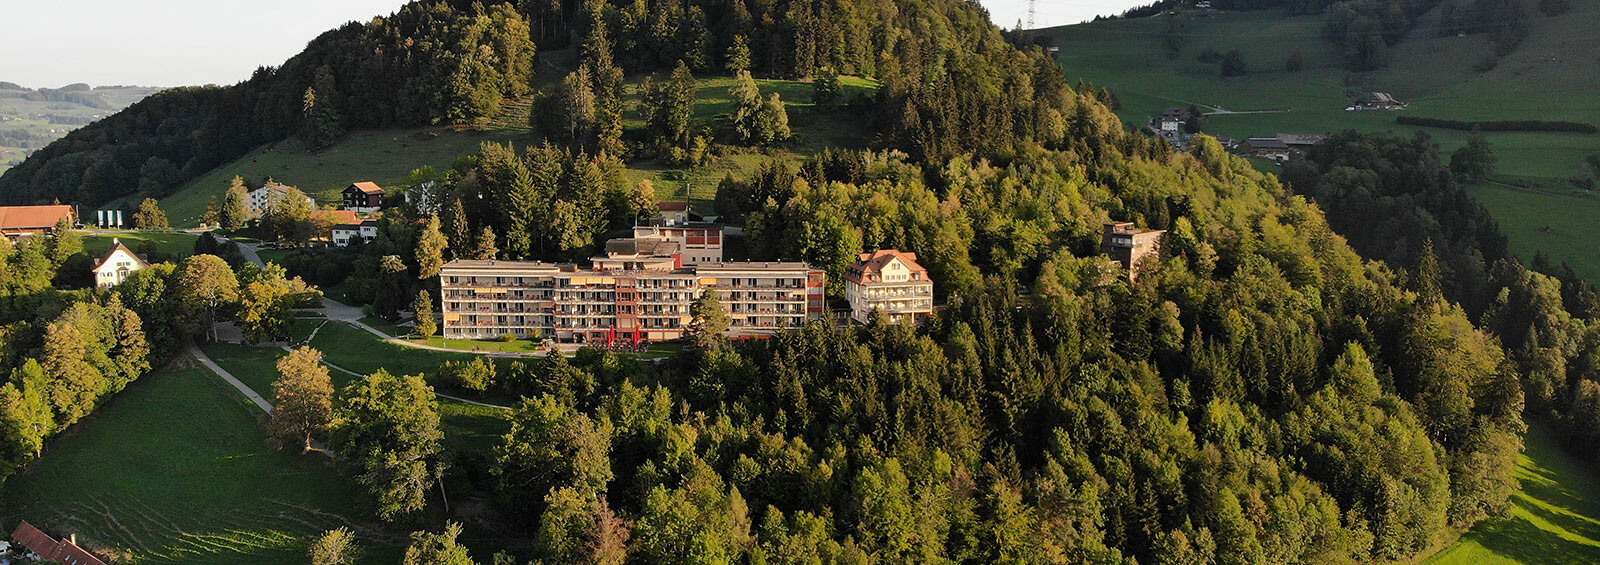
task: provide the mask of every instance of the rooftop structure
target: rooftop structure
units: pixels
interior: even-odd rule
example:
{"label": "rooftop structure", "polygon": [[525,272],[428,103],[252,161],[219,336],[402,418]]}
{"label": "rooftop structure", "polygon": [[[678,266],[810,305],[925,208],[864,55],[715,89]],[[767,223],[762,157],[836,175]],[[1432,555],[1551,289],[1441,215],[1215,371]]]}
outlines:
{"label": "rooftop structure", "polygon": [[657,208],[660,213],[660,217],[667,220],[678,222],[700,221],[704,219],[702,215],[694,211],[688,202],[680,201],[661,201],[657,203]]}
{"label": "rooftop structure", "polygon": [[1407,104],[1398,100],[1388,93],[1384,92],[1372,92],[1364,95],[1354,101],[1351,107],[1346,108],[1352,110],[1402,110],[1406,108]]}
{"label": "rooftop structure", "polygon": [[925,268],[916,262],[916,254],[892,249],[859,254],[857,261],[849,267],[844,277],[846,284],[846,298],[850,305],[852,320],[866,324],[874,310],[881,311],[889,323],[917,323],[931,316],[933,311],[933,284]]}
{"label": "rooftop structure", "polygon": [[1325,133],[1278,133],[1276,138],[1290,148],[1304,148],[1319,144],[1331,136]]}
{"label": "rooftop structure", "polygon": [[57,224],[65,218],[70,224],[76,222],[76,215],[71,205],[45,205],[43,206],[0,206],[0,234],[14,241],[27,236],[52,232]]}
{"label": "rooftop structure", "polygon": [[1160,242],[1166,230],[1156,230],[1136,227],[1132,222],[1107,222],[1104,226],[1101,252],[1121,264],[1128,273],[1130,280],[1135,280],[1141,268],[1141,263],[1148,257],[1159,256]]}
{"label": "rooftop structure", "polygon": [[75,535],[58,541],[25,521],[20,523],[11,536],[13,540],[44,559],[69,565],[104,565],[104,562],[76,544]]}
{"label": "rooftop structure", "polygon": [[106,288],[115,286],[123,282],[133,273],[150,267],[149,263],[138,256],[118,240],[114,238],[114,245],[106,254],[96,261],[91,268],[97,287]]}
{"label": "rooftop structure", "polygon": [[709,262],[719,262],[723,260],[724,226],[714,223],[695,221],[679,221],[664,217],[654,217],[643,221],[633,229],[633,239],[640,240],[650,239],[670,241],[677,245],[682,265],[693,265]]}

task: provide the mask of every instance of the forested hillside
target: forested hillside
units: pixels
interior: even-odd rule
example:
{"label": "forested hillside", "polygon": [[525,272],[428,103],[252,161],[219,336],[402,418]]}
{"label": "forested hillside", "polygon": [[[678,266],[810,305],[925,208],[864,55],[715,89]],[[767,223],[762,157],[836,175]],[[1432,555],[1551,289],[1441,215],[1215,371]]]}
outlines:
{"label": "forested hillside", "polygon": [[[504,99],[535,95],[535,119],[548,142],[527,148],[488,142],[447,170],[427,172],[440,214],[403,206],[386,211],[372,245],[288,253],[288,269],[313,283],[348,284],[348,297],[390,320],[409,304],[435,304],[433,280],[446,258],[565,260],[592,256],[606,233],[650,212],[651,194],[621,174],[641,154],[690,167],[713,146],[780,143],[788,128],[781,100],[762,97],[750,75],[809,77],[823,94],[835,72],[870,76],[883,85],[860,109],[876,133],[875,149],[825,151],[799,164],[774,158],[750,179],[725,179],[714,200],[719,214],[745,227],[744,250],[752,259],[801,259],[827,270],[835,285],[856,253],[889,246],[918,253],[947,308],[923,326],[813,324],[768,340],[727,341],[721,306],[701,300],[684,353],[657,365],[598,350],[503,365],[453,363],[414,378],[377,371],[328,398],[324,428],[304,427],[340,454],[338,466],[362,484],[368,511],[399,526],[447,533],[414,536],[407,563],[472,563],[449,520],[500,534],[469,549],[478,562],[599,563],[852,562],[1327,563],[1407,560],[1438,548],[1464,529],[1507,510],[1523,433],[1524,398],[1584,439],[1600,433],[1600,387],[1590,373],[1600,325],[1575,307],[1594,296],[1503,260],[1497,231],[1458,200],[1460,189],[1427,141],[1339,137],[1282,184],[1202,135],[1189,154],[1124,129],[1102,93],[1073,89],[1053,60],[1008,44],[977,5],[960,0],[682,3],[411,4],[393,16],[329,32],[288,63],[235,87],[185,90],[148,100],[0,178],[8,201],[119,197],[131,163],[160,154],[194,175],[261,142],[297,134],[314,146],[348,128],[482,120]],[[442,449],[434,390],[519,398],[506,433],[487,447]],[[201,336],[216,308],[179,279],[167,288],[78,294],[75,302],[134,301],[146,324],[178,323],[166,337]],[[1099,251],[1102,224],[1116,219],[1167,231],[1160,254],[1134,280]],[[45,377],[69,384],[83,371],[43,333],[4,356],[24,394],[49,389],[23,359],[42,358]],[[52,249],[41,241],[0,257],[6,299],[69,301],[25,274]],[[735,74],[735,111],[711,123],[694,121],[693,74]],[[530,78],[535,45],[568,43],[577,50],[577,67],[564,77]],[[617,104],[628,73],[665,75],[642,83],[644,127],[623,128]],[[21,437],[38,412],[0,405],[0,431]],[[6,330],[37,336],[42,315],[1,309]],[[290,284],[279,270],[246,276],[253,288]],[[187,261],[198,279],[220,258]],[[152,296],[185,305],[175,320]],[[462,490],[485,503],[462,508]]]}

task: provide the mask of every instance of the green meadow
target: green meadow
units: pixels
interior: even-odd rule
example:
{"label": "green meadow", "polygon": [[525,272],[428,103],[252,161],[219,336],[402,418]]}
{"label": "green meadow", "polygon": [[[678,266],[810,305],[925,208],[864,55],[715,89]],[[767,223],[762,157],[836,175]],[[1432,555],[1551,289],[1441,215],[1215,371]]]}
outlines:
{"label": "green meadow", "polygon": [[370,551],[371,562],[394,562],[406,539],[369,522],[360,508],[356,486],[339,475],[328,458],[279,453],[268,448],[259,423],[263,415],[215,376],[184,358],[135,382],[86,419],[47,444],[44,455],[9,480],[0,499],[0,514],[8,527],[24,519],[57,536],[76,534],[80,543],[115,562],[219,564],[269,564],[303,562],[308,543],[325,529],[350,526]]}
{"label": "green meadow", "polygon": [[1600,562],[1600,488],[1591,465],[1575,458],[1560,449],[1551,431],[1540,426],[1531,426],[1516,474],[1522,489],[1512,497],[1511,516],[1485,521],[1462,536],[1458,543],[1438,553],[1426,562],[1433,565],[1545,564],[1590,563]]}
{"label": "green meadow", "polygon": [[[1183,104],[1238,113],[1207,115],[1206,132],[1237,138],[1270,137],[1280,132],[1386,131],[1409,137],[1421,130],[1447,153],[1467,142],[1468,131],[1397,125],[1396,115],[1475,121],[1502,120],[1561,120],[1600,124],[1600,99],[1595,86],[1600,79],[1600,34],[1593,33],[1592,23],[1600,20],[1600,3],[1582,1],[1563,17],[1551,18],[1532,10],[1528,22],[1530,33],[1522,45],[1484,72],[1475,68],[1493,53],[1486,35],[1439,37],[1439,9],[1422,16],[1413,31],[1391,50],[1387,68],[1359,74],[1345,71],[1332,44],[1322,39],[1322,15],[1292,15],[1276,10],[1241,12],[1190,12],[1184,28],[1184,45],[1178,57],[1169,59],[1164,37],[1172,15],[1090,23],[1036,31],[1060,47],[1059,60],[1071,79],[1110,89],[1120,104],[1117,114],[1134,128],[1165,108]],[[1600,224],[1580,212],[1596,209],[1590,194],[1578,191],[1567,180],[1578,174],[1585,155],[1600,153],[1600,135],[1544,132],[1492,132],[1485,134],[1498,158],[1497,181],[1539,189],[1539,193],[1486,195],[1483,189],[1475,190],[1511,238],[1511,247],[1528,260],[1535,249],[1570,263],[1589,278],[1600,281],[1600,262],[1580,242],[1600,240]],[[1345,111],[1349,97],[1372,91],[1388,92],[1411,104],[1406,111]],[[1222,52],[1239,48],[1249,70],[1242,78],[1221,78],[1218,65],[1199,62],[1198,57],[1208,46]],[[1304,69],[1292,73],[1283,68],[1288,54],[1298,50],[1303,54]],[[1572,238],[1550,237],[1544,227],[1578,217],[1583,220],[1556,228]]]}
{"label": "green meadow", "polygon": [[191,255],[199,236],[188,233],[172,231],[131,231],[85,233],[82,239],[85,252],[92,256],[97,257],[109,251],[113,245],[114,240],[118,240],[131,249],[138,251],[143,242],[151,242],[159,252],[179,257]]}

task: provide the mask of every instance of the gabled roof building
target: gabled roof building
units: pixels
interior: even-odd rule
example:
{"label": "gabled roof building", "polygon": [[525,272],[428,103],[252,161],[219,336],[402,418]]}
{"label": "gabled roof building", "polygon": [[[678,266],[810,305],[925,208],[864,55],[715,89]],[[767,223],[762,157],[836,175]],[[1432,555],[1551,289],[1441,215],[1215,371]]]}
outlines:
{"label": "gabled roof building", "polygon": [[104,562],[76,544],[75,535],[58,541],[25,521],[20,523],[11,536],[12,540],[22,545],[41,558],[67,565],[105,565]]}
{"label": "gabled roof building", "polygon": [[114,245],[108,252],[97,260],[91,268],[97,287],[102,288],[113,287],[123,282],[133,273],[150,267],[150,265],[118,240],[114,238]]}
{"label": "gabled roof building", "polygon": [[64,219],[71,223],[76,223],[76,213],[71,205],[44,205],[42,206],[0,206],[0,234],[14,241],[28,236],[53,232],[56,225]]}
{"label": "gabled roof building", "polygon": [[846,284],[846,298],[850,305],[851,318],[860,323],[867,323],[873,311],[881,311],[889,323],[919,323],[933,314],[933,283],[924,267],[916,262],[916,254],[892,249],[885,249],[859,255],[857,261],[849,267],[844,276]]}

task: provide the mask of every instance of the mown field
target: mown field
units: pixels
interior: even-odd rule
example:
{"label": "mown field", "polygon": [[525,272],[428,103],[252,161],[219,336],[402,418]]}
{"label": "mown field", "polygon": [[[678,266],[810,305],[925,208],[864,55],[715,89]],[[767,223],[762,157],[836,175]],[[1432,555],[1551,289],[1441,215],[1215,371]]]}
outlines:
{"label": "mown field", "polygon": [[[1400,125],[1394,122],[1396,114],[1459,120],[1568,120],[1600,125],[1600,57],[1600,36],[1590,28],[1600,17],[1600,3],[1582,1],[1563,17],[1551,18],[1530,9],[1528,39],[1485,73],[1473,68],[1493,52],[1486,35],[1438,37],[1438,9],[1425,15],[1405,40],[1390,50],[1390,66],[1367,74],[1345,72],[1333,45],[1323,39],[1321,15],[1289,15],[1276,11],[1195,13],[1185,26],[1183,50],[1177,59],[1168,59],[1164,36],[1170,16],[1092,23],[1037,31],[1060,46],[1060,61],[1073,83],[1080,79],[1112,91],[1121,105],[1116,113],[1133,128],[1168,106],[1193,104],[1244,113],[1207,115],[1206,131],[1240,139],[1286,132],[1391,131],[1408,137],[1422,130],[1447,152],[1465,144],[1468,132]],[[1512,247],[1522,253],[1536,249],[1571,263],[1591,279],[1600,280],[1600,265],[1587,249],[1549,237],[1528,237],[1559,217],[1575,216],[1566,204],[1587,211],[1597,206],[1591,195],[1574,190],[1567,180],[1579,173],[1583,157],[1600,152],[1600,135],[1538,132],[1493,132],[1486,134],[1499,160],[1498,181],[1527,185],[1564,198],[1528,200],[1551,205],[1534,210],[1521,203],[1503,210],[1512,197],[1484,200],[1512,238]],[[1346,112],[1348,96],[1371,91],[1389,92],[1412,104],[1405,112]],[[1196,59],[1205,48],[1240,49],[1250,71],[1243,77],[1223,79],[1217,66]],[[1600,239],[1600,223],[1586,220],[1566,227],[1578,243]],[[1303,54],[1305,66],[1299,73],[1284,70],[1285,58],[1296,49]]]}
{"label": "mown field", "polygon": [[0,503],[5,528],[25,519],[56,535],[77,534],[80,543],[120,563],[269,564],[303,562],[308,541],[328,528],[351,526],[369,549],[370,563],[395,563],[406,538],[371,524],[361,512],[355,486],[339,475],[326,457],[283,454],[268,449],[259,425],[260,413],[209,372],[187,359],[141,378],[84,421],[46,446],[45,454],[7,482]]}
{"label": "mown field", "polygon": [[[235,175],[259,182],[269,179],[299,187],[322,205],[337,204],[340,191],[356,180],[370,180],[386,187],[403,187],[411,170],[427,165],[444,170],[458,157],[473,154],[484,141],[522,145],[541,143],[544,138],[529,127],[533,99],[506,102],[500,115],[482,128],[440,128],[352,131],[335,146],[313,154],[307,151],[302,143],[294,139],[263,146],[241,158],[203,174],[160,202],[174,226],[197,226],[209,199],[225,190]],[[760,149],[735,149],[714,159],[711,164],[692,171],[672,170],[653,160],[630,162],[627,177],[632,182],[650,179],[662,199],[682,199],[687,183],[698,208],[709,210],[716,183],[729,174],[744,179],[768,158],[801,158],[826,147],[865,147],[870,140],[856,121],[837,109],[818,109],[811,101],[811,84],[807,81],[757,80],[764,96],[776,91],[787,106],[795,139],[779,147]],[[727,90],[733,85],[733,78],[715,77],[698,80],[696,117],[708,123],[733,109]],[[629,84],[625,100],[625,128],[643,128],[638,106],[640,81],[637,76]],[[845,97],[868,93],[877,86],[872,81],[851,77],[841,77]]]}
{"label": "mown field", "polygon": [[1516,474],[1523,490],[1513,496],[1513,511],[1511,517],[1484,522],[1463,536],[1460,541],[1426,562],[1434,565],[1545,564],[1600,563],[1600,482],[1596,481],[1592,465],[1574,458],[1559,448],[1550,430],[1537,425],[1530,428]]}
{"label": "mown field", "polygon": [[193,253],[194,245],[200,236],[183,232],[165,231],[130,231],[115,232],[85,233],[82,239],[85,252],[92,256],[97,257],[110,250],[116,240],[120,240],[123,244],[137,252],[142,242],[152,242],[159,252],[179,257],[187,256]]}

